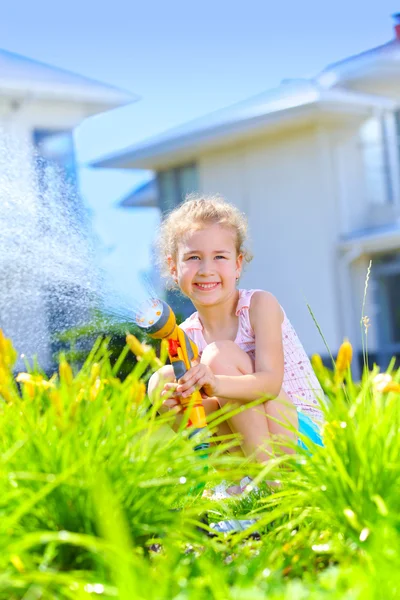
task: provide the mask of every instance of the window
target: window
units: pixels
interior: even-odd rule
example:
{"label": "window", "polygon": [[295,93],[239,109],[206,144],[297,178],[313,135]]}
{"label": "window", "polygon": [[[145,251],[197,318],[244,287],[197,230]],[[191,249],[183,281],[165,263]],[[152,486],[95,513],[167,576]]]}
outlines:
{"label": "window", "polygon": [[394,355],[400,358],[400,254],[388,254],[380,257],[375,262],[373,277],[374,284],[373,288],[377,310],[377,334],[379,346],[379,365],[386,368],[390,360]]}
{"label": "window", "polygon": [[44,164],[52,165],[58,169],[69,183],[76,185],[77,177],[73,136],[72,131],[35,130],[33,134],[33,138],[35,149],[37,153],[40,170],[43,170]]}
{"label": "window", "polygon": [[157,172],[157,185],[159,193],[161,212],[166,213],[173,209],[182,202],[187,194],[198,191],[198,179],[197,168],[195,164],[190,164],[179,167]]}
{"label": "window", "polygon": [[70,222],[78,226],[83,226],[85,222],[85,213],[82,201],[78,193],[77,171],[73,135],[72,131],[48,130],[37,129],[33,133],[33,139],[35,151],[35,168],[41,201],[43,206],[49,208],[49,204],[61,206],[69,216]]}
{"label": "window", "polygon": [[[166,213],[172,210],[182,202],[187,194],[198,191],[198,179],[197,168],[195,164],[189,164],[180,167],[157,172],[157,182],[160,206],[162,213]],[[193,304],[188,299],[177,292],[170,290],[166,292],[166,300],[171,306],[179,319],[183,319],[189,316],[194,310]]]}
{"label": "window", "polygon": [[393,202],[393,195],[391,177],[388,155],[388,147],[386,131],[386,125],[384,119],[376,118],[371,118],[363,124],[360,131],[361,145],[365,169],[367,198],[368,204],[384,204]]}
{"label": "window", "polygon": [[388,306],[389,328],[392,343],[396,344],[400,344],[400,275],[398,274],[387,278],[385,282],[387,302]]}

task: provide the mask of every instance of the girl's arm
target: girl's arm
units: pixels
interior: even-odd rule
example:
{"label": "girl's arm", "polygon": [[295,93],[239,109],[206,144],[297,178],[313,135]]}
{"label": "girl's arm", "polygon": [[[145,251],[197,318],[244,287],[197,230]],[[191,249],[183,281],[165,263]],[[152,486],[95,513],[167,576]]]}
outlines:
{"label": "girl's arm", "polygon": [[251,324],[255,334],[255,373],[238,376],[215,375],[217,391],[215,395],[230,399],[239,399],[249,401],[257,400],[264,395],[275,397],[279,395],[282,386],[284,370],[283,345],[282,338],[282,325],[283,317],[282,310],[276,298],[268,292],[260,291],[253,294],[249,311]]}
{"label": "girl's arm", "polygon": [[235,376],[223,375],[215,375],[209,367],[201,363],[188,371],[179,381],[176,392],[184,397],[188,396],[196,389],[202,388],[207,395],[248,402],[267,396],[274,398],[278,396],[281,390],[284,370],[282,335],[282,309],[274,296],[266,292],[255,292],[252,298],[250,309],[250,319],[255,335],[256,348],[255,373]]}

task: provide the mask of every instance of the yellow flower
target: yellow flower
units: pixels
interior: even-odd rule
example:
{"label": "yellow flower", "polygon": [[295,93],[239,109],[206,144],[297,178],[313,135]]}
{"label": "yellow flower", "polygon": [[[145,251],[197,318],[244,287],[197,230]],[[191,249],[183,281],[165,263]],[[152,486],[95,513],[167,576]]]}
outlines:
{"label": "yellow flower", "polygon": [[130,397],[132,402],[136,404],[140,404],[144,399],[146,392],[146,387],[143,381],[134,380],[136,381],[133,381],[130,390]]}
{"label": "yellow flower", "polygon": [[6,338],[2,330],[0,328],[0,364],[9,369],[13,366],[17,358],[17,353],[12,344],[10,339]]}
{"label": "yellow flower", "polygon": [[384,374],[379,374],[374,377],[372,381],[374,389],[378,392],[383,393],[387,393],[391,392],[400,393],[400,384],[392,380],[392,376],[388,373],[382,373]]}
{"label": "yellow flower", "polygon": [[94,363],[91,368],[90,377],[91,384],[92,383],[94,383],[98,377],[99,377],[101,368],[99,363]]}
{"label": "yellow flower", "polygon": [[4,385],[5,387],[8,385],[10,378],[10,373],[8,369],[3,365],[2,365],[0,361],[0,386]]}
{"label": "yellow flower", "polygon": [[33,375],[25,372],[21,372],[17,375],[16,379],[17,383],[23,383],[30,397],[33,398],[35,394],[35,390],[41,389],[46,390],[50,388],[54,388],[54,384],[53,380],[48,380],[44,379],[41,375]]}
{"label": "yellow flower", "polygon": [[17,393],[12,371],[12,368],[17,358],[17,353],[13,347],[11,341],[6,338],[2,330],[0,328],[0,395],[7,403],[11,404]]}
{"label": "yellow flower", "polygon": [[347,371],[351,364],[353,353],[352,345],[346,337],[339,349],[336,361],[335,370],[335,383],[340,383],[342,382]]}
{"label": "yellow flower", "polygon": [[136,357],[140,357],[144,354],[149,350],[149,346],[147,346],[143,344],[132,334],[127,334],[126,337],[126,342],[132,352]]}
{"label": "yellow flower", "polygon": [[393,382],[387,383],[389,384],[385,387],[384,392],[389,393],[389,392],[400,393],[400,384],[396,382],[392,381]]}
{"label": "yellow flower", "polygon": [[[6,384],[5,384],[0,381],[0,397],[4,399],[8,404],[12,404],[13,402],[13,395],[10,390],[10,387]],[[1,368],[0,370],[0,380],[2,379]]]}
{"label": "yellow flower", "polygon": [[334,421],[330,422],[325,422],[322,429],[323,439],[325,439],[328,437],[332,439],[333,441],[336,437],[337,433],[334,429],[339,429],[340,425],[338,421]]}
{"label": "yellow flower", "polygon": [[25,571],[25,567],[20,557],[19,556],[14,554],[10,556],[10,561],[19,573],[23,573]]}
{"label": "yellow flower", "polygon": [[37,387],[40,387],[44,389],[53,388],[55,383],[51,380],[47,380],[40,375],[33,375],[25,372],[21,372],[16,376],[16,381],[20,383],[26,383],[31,384]]}
{"label": "yellow flower", "polygon": [[315,372],[319,372],[319,371],[323,370],[324,367],[321,356],[318,354],[314,354],[311,358],[311,363],[313,368]]}
{"label": "yellow flower", "polygon": [[103,386],[101,380],[98,376],[90,388],[90,391],[89,396],[91,401],[95,401],[99,393]]}
{"label": "yellow flower", "polygon": [[60,392],[57,390],[52,390],[49,395],[50,399],[51,402],[54,407],[56,414],[60,417],[62,416],[63,412],[63,404]]}
{"label": "yellow flower", "polygon": [[78,407],[84,398],[86,394],[86,392],[85,388],[81,388],[73,401],[70,406],[70,412],[69,410],[70,418],[73,420],[77,412]]}
{"label": "yellow flower", "polygon": [[155,370],[163,366],[163,364],[160,360],[155,354],[154,349],[150,346],[142,343],[132,334],[127,334],[126,341],[130,349],[135,356],[140,360],[144,357],[148,358],[151,365]]}
{"label": "yellow flower", "polygon": [[71,386],[73,382],[73,374],[72,369],[68,362],[64,359],[61,359],[59,366],[60,381],[65,382],[67,386]]}

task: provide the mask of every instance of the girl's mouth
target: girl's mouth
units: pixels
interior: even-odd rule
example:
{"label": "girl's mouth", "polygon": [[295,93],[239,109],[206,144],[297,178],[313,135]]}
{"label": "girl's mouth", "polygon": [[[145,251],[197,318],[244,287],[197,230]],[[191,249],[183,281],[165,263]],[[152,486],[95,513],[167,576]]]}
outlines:
{"label": "girl's mouth", "polygon": [[195,283],[194,286],[195,287],[200,290],[203,291],[208,291],[213,290],[218,286],[220,285],[219,282],[213,282],[211,283]]}

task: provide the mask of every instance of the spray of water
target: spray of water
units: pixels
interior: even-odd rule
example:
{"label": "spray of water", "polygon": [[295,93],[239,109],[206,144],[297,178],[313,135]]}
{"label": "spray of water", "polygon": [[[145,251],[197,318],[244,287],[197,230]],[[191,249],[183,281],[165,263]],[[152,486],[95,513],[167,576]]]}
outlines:
{"label": "spray of water", "polygon": [[144,273],[141,278],[142,286],[142,296],[140,300],[130,299],[129,300],[117,296],[115,292],[112,294],[113,304],[102,311],[111,318],[128,323],[135,323],[137,316],[143,309],[143,307],[150,303],[150,304],[156,299],[163,295],[161,291],[151,276]]}
{"label": "spray of water", "polygon": [[68,183],[63,170],[39,158],[31,146],[0,131],[0,326],[13,341],[19,353],[28,356],[37,355],[40,363],[46,368],[52,361],[52,338],[56,332],[76,325],[85,321],[93,304],[99,297],[99,278],[94,268],[93,249],[88,232],[88,221],[81,201],[74,185]]}

